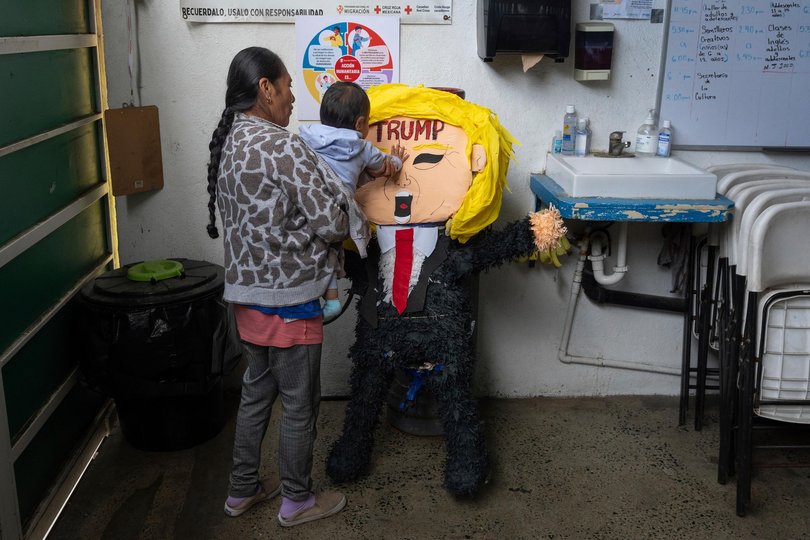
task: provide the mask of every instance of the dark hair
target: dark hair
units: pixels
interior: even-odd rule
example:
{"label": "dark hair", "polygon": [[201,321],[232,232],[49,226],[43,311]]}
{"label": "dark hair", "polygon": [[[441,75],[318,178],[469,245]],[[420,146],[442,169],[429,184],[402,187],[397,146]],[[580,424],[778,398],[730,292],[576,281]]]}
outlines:
{"label": "dark hair", "polygon": [[358,117],[364,116],[368,117],[370,110],[370,102],[364,90],[357,84],[350,82],[334,82],[326,91],[323,96],[320,107],[320,120],[322,124],[333,127],[350,129],[354,129]]}
{"label": "dark hair", "polygon": [[287,70],[278,55],[263,47],[249,47],[236,54],[230,65],[227,77],[227,88],[225,98],[225,106],[218,125],[214,131],[209,145],[210,159],[208,166],[208,183],[207,190],[210,196],[208,205],[210,220],[207,229],[210,238],[217,238],[219,234],[216,225],[215,206],[216,202],[218,173],[223,144],[232,126],[235,114],[248,110],[255,104],[258,94],[258,83],[261,78],[266,78],[274,84]]}

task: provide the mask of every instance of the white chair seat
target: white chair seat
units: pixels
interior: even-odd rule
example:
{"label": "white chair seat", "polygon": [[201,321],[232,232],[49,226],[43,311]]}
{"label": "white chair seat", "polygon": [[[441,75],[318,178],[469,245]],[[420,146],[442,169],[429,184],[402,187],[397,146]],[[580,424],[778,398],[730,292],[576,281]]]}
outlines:
{"label": "white chair seat", "polygon": [[[790,291],[772,290],[760,297],[759,312],[765,314],[765,320],[760,338],[763,342],[760,348],[761,367],[760,386],[760,399],[768,401],[789,400],[810,400],[810,294],[794,294]],[[810,401],[807,405],[778,405],[762,404],[756,407],[754,411],[759,416],[781,421],[795,423],[810,423]],[[794,295],[773,299],[784,294]]]}

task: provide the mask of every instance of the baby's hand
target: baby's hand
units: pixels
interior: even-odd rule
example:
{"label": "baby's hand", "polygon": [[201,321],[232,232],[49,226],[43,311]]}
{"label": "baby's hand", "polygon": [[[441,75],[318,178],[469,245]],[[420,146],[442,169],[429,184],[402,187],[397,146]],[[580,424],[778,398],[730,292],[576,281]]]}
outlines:
{"label": "baby's hand", "polygon": [[406,152],[404,147],[400,145],[398,140],[397,143],[393,146],[391,148],[390,154],[400,159],[404,163],[409,156]]}
{"label": "baby's hand", "polygon": [[395,167],[393,162],[390,157],[386,157],[381,167],[377,169],[373,169],[367,168],[366,171],[369,175],[375,178],[386,177],[390,177],[395,171]]}

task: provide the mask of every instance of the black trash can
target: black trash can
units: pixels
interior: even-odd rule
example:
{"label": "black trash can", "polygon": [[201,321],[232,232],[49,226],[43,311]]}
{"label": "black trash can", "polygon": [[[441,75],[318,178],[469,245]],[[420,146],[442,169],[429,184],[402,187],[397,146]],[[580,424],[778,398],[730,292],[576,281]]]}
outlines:
{"label": "black trash can", "polygon": [[229,331],[223,298],[224,268],[209,262],[185,259],[138,262],[104,274],[84,286],[77,297],[82,348],[80,367],[83,383],[115,400],[123,436],[133,446],[142,450],[165,451],[189,448],[216,435],[224,425],[223,402],[223,364]]}

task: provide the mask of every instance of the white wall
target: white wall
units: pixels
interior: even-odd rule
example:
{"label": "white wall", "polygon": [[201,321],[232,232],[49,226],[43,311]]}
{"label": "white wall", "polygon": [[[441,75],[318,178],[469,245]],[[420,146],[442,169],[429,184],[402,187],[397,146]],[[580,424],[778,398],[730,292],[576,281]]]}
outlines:
{"label": "white wall", "polygon": [[[196,24],[182,21],[176,0],[133,0],[137,14],[134,32],[140,100],[135,104],[159,106],[165,185],[162,191],[117,199],[121,261],[125,264],[151,258],[186,257],[222,263],[222,242],[208,239],[205,228],[208,219],[206,183],[207,144],[223,108],[226,74],[231,57],[243,47],[261,45],[278,52],[292,72],[295,66],[294,27],[290,24]],[[520,218],[535,205],[529,186],[529,173],[544,170],[545,154],[555,130],[560,129],[565,105],[571,103],[591,120],[594,148],[605,148],[610,131],[623,130],[632,135],[655,104],[664,26],[643,21],[617,20],[612,81],[584,84],[573,81],[573,56],[561,64],[545,59],[525,74],[518,56],[497,56],[493,63],[483,63],[476,55],[475,1],[455,0],[452,26],[403,25],[401,32],[401,83],[463,87],[469,100],[495,110],[503,124],[521,141],[507,177],[511,191],[505,194],[500,223]],[[514,263],[481,275],[477,381],[480,394],[503,396],[641,394],[678,394],[677,376],[562,364],[557,356],[576,256],[569,256],[560,270]],[[675,368],[681,365],[681,319],[679,315],[593,304],[583,296],[579,304],[570,350],[572,354],[642,362]],[[629,275],[617,288],[650,294],[668,295],[670,272],[655,265],[661,242],[659,225],[638,224],[630,226]],[[125,0],[103,0],[109,100],[113,108],[129,100],[128,43]],[[323,390],[326,395],[348,394],[349,362],[345,354],[353,338],[353,310],[326,329],[323,366]],[[766,155],[758,153],[679,152],[675,154],[700,166],[734,162],[776,162],[810,170],[810,157],[806,155]],[[573,22],[588,21],[588,1],[574,0]],[[298,131],[295,116],[289,129]]]}

